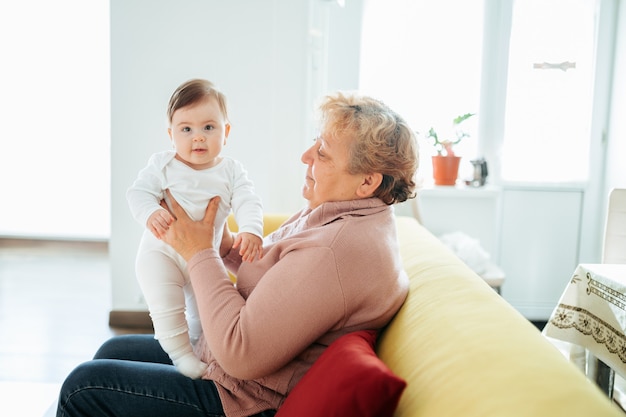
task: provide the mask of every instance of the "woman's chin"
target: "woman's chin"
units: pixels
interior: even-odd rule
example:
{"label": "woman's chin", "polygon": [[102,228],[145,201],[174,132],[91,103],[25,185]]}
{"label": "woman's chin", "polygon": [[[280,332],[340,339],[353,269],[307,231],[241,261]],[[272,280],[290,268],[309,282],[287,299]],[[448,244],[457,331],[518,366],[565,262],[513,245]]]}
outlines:
{"label": "woman's chin", "polygon": [[308,208],[313,209],[315,205],[312,201],[311,198],[310,194],[307,193],[307,188],[306,186],[303,188],[302,197],[306,200]]}

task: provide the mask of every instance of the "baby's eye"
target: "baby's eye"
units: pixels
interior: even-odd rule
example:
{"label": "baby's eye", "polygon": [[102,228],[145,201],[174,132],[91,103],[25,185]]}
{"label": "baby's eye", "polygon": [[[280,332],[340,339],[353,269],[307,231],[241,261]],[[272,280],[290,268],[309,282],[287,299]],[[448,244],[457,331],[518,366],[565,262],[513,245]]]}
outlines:
{"label": "baby's eye", "polygon": [[191,129],[188,127],[183,127],[182,130],[182,132],[189,132]]}
{"label": "baby's eye", "polygon": [[206,125],[204,129],[207,130],[212,130],[215,128],[211,125]]}

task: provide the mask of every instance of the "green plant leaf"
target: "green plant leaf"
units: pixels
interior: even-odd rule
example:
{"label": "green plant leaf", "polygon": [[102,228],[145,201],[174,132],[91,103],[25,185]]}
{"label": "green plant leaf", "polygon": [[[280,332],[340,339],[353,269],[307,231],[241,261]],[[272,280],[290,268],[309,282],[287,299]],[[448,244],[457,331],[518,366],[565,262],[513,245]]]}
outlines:
{"label": "green plant leaf", "polygon": [[457,116],[454,120],[453,118],[453,123],[454,125],[458,125],[464,121],[475,115],[475,113],[465,113],[467,114]]}

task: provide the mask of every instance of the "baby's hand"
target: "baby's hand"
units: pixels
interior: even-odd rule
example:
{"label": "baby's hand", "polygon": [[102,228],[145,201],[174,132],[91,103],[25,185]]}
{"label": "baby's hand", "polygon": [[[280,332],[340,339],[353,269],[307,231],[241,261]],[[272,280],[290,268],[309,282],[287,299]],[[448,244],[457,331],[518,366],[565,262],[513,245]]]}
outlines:
{"label": "baby's hand", "polygon": [[262,239],[255,235],[250,233],[242,232],[237,235],[234,242],[233,247],[234,248],[240,247],[239,253],[244,261],[252,262],[258,255],[258,259],[261,259],[263,255]]}
{"label": "baby's hand", "polygon": [[164,209],[159,209],[152,214],[149,218],[147,222],[147,228],[156,236],[159,240],[167,230],[174,219],[172,215],[168,211]]}

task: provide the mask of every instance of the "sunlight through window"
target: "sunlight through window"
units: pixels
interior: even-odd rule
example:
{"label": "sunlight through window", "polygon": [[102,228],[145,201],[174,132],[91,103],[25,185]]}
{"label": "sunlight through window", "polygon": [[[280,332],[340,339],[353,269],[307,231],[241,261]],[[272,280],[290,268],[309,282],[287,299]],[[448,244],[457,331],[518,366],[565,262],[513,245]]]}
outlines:
{"label": "sunlight through window", "polygon": [[592,0],[524,0],[515,2],[511,37],[505,125],[502,159],[502,179],[507,181],[558,182],[573,182],[586,180],[588,175],[590,130],[592,110],[592,85],[594,69],[594,45],[596,14],[596,2]]}
{"label": "sunlight through window", "polygon": [[[436,149],[423,137],[430,127],[435,127],[437,131],[452,134],[452,119],[466,113],[477,113],[479,105],[483,20],[483,0],[370,0],[365,3],[363,25],[360,83],[360,90],[382,99],[406,118],[411,127],[420,133],[420,174],[425,183],[432,182],[432,167],[430,159]],[[457,147],[457,154],[463,157],[461,175],[470,175],[472,168],[469,161],[477,156],[477,117],[465,122],[464,127],[471,135]]]}
{"label": "sunlight through window", "polygon": [[110,228],[110,113],[109,2],[105,0],[92,1],[70,0],[49,1],[30,0],[0,3],[0,52],[4,63],[0,79],[1,103],[0,119],[3,129],[0,157],[0,179],[3,195],[0,211],[0,235],[13,236],[108,239]]}

